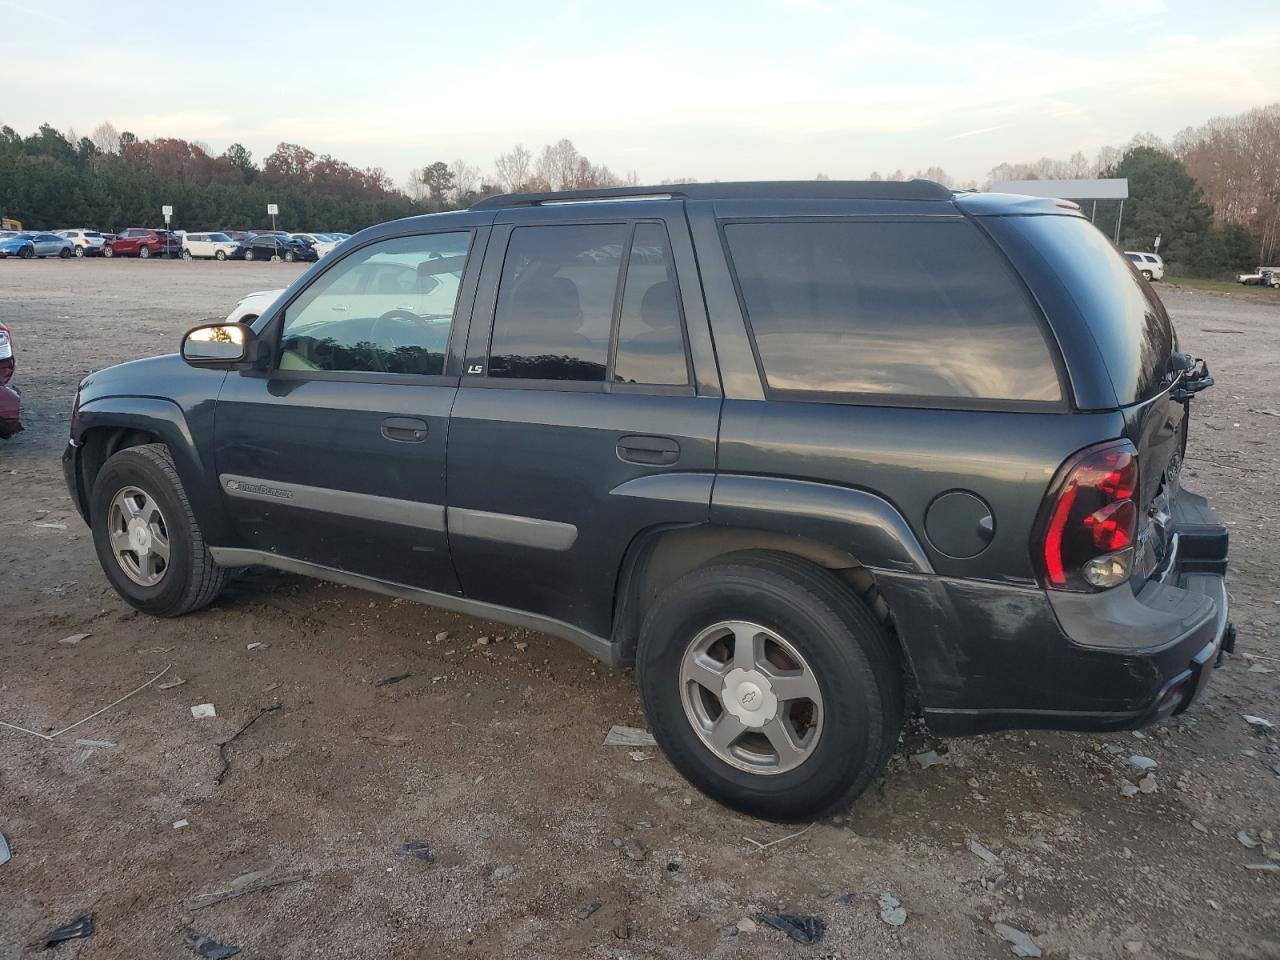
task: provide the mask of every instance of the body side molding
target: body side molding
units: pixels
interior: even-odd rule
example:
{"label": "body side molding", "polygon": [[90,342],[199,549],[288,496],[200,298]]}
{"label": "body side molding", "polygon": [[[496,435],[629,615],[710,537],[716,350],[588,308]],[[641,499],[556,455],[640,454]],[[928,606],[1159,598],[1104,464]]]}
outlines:
{"label": "body side molding", "polygon": [[445,509],[442,505],[304,485],[221,473],[219,480],[222,490],[230,497],[276,503],[287,506],[440,532],[444,530]]}
{"label": "body side molding", "polygon": [[577,538],[578,528],[572,524],[530,517],[457,507],[447,507],[448,532],[452,536],[468,537],[560,552],[570,550]]}
{"label": "body side molding", "polygon": [[751,527],[801,536],[839,546],[866,566],[926,574],[934,573],[930,560],[907,522],[890,502],[870,492],[835,485],[775,477],[731,474],[717,474],[711,501],[711,523],[716,524]]}
{"label": "body side molding", "polygon": [[422,603],[456,612],[544,632],[570,641],[611,667],[618,665],[617,653],[614,643],[565,622],[499,605],[369,577],[264,551],[250,549],[210,547],[210,555],[219,566],[234,567],[258,565]]}

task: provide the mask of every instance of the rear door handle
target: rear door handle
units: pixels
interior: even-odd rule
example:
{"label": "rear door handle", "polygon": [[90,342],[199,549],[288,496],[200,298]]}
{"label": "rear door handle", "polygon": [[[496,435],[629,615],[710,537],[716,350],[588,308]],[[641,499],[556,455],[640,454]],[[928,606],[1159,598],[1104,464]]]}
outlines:
{"label": "rear door handle", "polygon": [[428,425],[426,421],[417,418],[393,417],[382,420],[381,431],[382,435],[387,439],[400,442],[423,442],[428,436]]}
{"label": "rear door handle", "polygon": [[677,441],[666,437],[635,435],[621,437],[617,443],[617,456],[625,462],[647,465],[668,465],[676,463],[681,452]]}

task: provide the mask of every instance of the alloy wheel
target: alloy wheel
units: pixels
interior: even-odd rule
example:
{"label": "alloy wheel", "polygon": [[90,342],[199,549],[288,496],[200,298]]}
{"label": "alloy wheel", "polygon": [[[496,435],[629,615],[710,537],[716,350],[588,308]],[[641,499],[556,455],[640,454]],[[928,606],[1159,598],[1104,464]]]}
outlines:
{"label": "alloy wheel", "polygon": [[822,732],[823,698],[815,673],[795,646],[773,630],[745,621],[722,621],[703,630],[693,638],[682,657],[679,681],[686,716],[697,735],[718,758],[742,771],[772,776],[797,768],[813,754]]}
{"label": "alloy wheel", "polygon": [[120,568],[132,580],[142,587],[153,587],[163,579],[169,567],[170,557],[170,543],[167,523],[156,501],[138,486],[126,486],[117,492],[110,504],[107,521],[111,549]]}

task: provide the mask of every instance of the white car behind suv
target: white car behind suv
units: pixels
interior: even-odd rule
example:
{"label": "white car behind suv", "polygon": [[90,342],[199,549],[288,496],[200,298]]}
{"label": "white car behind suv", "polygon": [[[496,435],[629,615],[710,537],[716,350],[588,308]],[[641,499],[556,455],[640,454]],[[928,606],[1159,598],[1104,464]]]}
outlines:
{"label": "white car behind suv", "polygon": [[1165,267],[1163,260],[1158,254],[1136,251],[1125,251],[1125,255],[1133,262],[1144,278],[1150,281],[1164,279]]}
{"label": "white car behind suv", "polygon": [[87,255],[102,255],[104,246],[106,242],[101,232],[80,229],[58,230],[57,235],[71,241],[74,246],[74,254],[78,257],[83,257]]}
{"label": "white car behind suv", "polygon": [[210,258],[222,261],[232,256],[239,249],[239,244],[227,234],[216,232],[211,233],[186,233],[182,240],[182,259],[189,260],[195,258]]}

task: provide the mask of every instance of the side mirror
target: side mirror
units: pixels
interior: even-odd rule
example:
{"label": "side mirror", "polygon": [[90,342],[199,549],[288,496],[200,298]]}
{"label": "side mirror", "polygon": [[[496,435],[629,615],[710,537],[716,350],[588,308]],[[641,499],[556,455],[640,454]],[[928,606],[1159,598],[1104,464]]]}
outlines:
{"label": "side mirror", "polygon": [[257,352],[254,332],[244,325],[218,323],[201,325],[189,330],[182,339],[181,352],[183,359],[193,366],[220,369],[233,369],[251,362]]}

